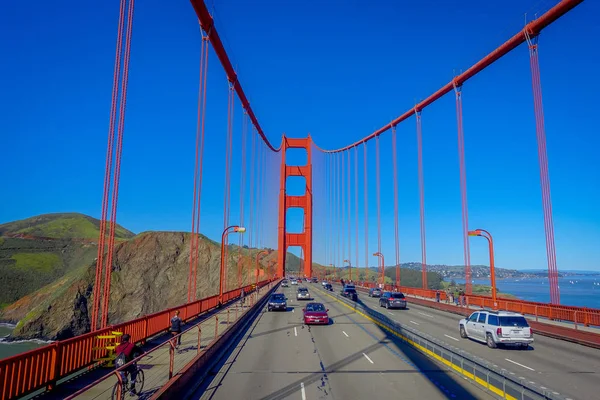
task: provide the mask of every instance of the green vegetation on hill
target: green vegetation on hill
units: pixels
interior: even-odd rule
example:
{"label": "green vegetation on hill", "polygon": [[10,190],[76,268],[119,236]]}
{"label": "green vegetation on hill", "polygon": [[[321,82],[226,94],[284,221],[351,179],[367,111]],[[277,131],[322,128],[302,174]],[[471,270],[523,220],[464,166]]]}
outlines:
{"label": "green vegetation on hill", "polygon": [[[97,239],[99,235],[100,221],[94,218],[78,213],[58,213],[54,214],[46,214],[0,225],[0,235],[2,236],[23,234],[28,236],[41,237],[60,239]],[[115,232],[115,237],[123,239],[134,237],[134,234],[117,224]]]}
{"label": "green vegetation on hill", "polygon": [[[97,246],[93,242],[98,239],[100,221],[84,215],[75,213],[63,213],[61,214],[47,214],[7,223],[0,225],[0,289],[0,304],[9,304],[53,282],[73,270],[91,264],[97,254]],[[117,226],[115,234],[118,238],[125,239],[133,237],[133,233],[121,227]],[[87,239],[88,243],[79,239]]]}
{"label": "green vegetation on hill", "polygon": [[30,271],[34,273],[49,273],[54,269],[61,266],[61,261],[57,254],[46,252],[42,252],[40,253],[19,253],[13,254],[11,258],[16,262],[13,268],[23,271]]}

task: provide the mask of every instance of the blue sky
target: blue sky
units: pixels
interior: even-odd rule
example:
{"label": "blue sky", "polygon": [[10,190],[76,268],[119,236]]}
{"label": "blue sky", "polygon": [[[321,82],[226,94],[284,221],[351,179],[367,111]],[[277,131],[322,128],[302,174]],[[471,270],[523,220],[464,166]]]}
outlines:
{"label": "blue sky", "polygon": [[[219,31],[254,110],[270,140],[279,144],[283,132],[295,138],[310,134],[321,148],[336,148],[367,135],[440,87],[523,27],[525,11],[529,18],[550,8],[555,1],[513,0],[500,2],[452,1],[394,2],[384,1],[281,2],[277,1],[241,2],[231,0],[208,2],[215,15]],[[52,3],[40,2],[35,7],[17,2],[3,5],[0,14],[1,51],[6,61],[0,64],[1,87],[0,110],[3,175],[0,223],[48,212],[79,211],[99,218],[119,1],[103,1],[102,5],[66,0]],[[190,230],[200,35],[190,3],[150,1],[136,3],[118,221],[132,230]],[[496,265],[508,268],[546,268],[546,259],[528,51],[523,45],[463,86],[463,99],[470,224],[493,232],[496,243]],[[558,264],[559,269],[600,269],[600,171],[598,123],[600,58],[596,49],[600,28],[593,16],[600,14],[599,3],[588,0],[541,33],[540,60]],[[462,264],[463,260],[454,95],[448,95],[423,112],[424,160],[428,263]],[[223,176],[227,105],[227,84],[217,59],[211,51],[207,107],[207,146],[202,204],[202,231],[216,239],[222,230]],[[398,127],[401,261],[420,261],[415,120],[410,119]],[[383,247],[388,265],[394,260],[390,134],[381,136]],[[271,185],[261,213],[266,220],[265,244],[276,248],[275,226],[278,187]],[[376,248],[374,144],[369,144],[369,250]],[[231,221],[239,219],[240,148],[235,148],[234,167]],[[485,241],[471,238],[472,263],[488,264]],[[323,261],[323,229],[315,234],[316,261]],[[241,135],[241,108],[236,101],[235,136]],[[360,261],[364,260],[363,215],[360,211]],[[269,156],[269,173],[276,178],[278,156]],[[290,228],[301,229],[298,212],[289,216]],[[322,198],[314,202],[320,216],[325,212]],[[315,170],[316,182],[325,178],[321,168]],[[303,157],[289,153],[292,162]]]}

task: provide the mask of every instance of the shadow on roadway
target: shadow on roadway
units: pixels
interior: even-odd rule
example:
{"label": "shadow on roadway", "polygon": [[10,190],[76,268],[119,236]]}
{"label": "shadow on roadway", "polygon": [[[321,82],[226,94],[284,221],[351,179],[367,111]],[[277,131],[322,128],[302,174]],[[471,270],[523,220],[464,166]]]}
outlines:
{"label": "shadow on roadway", "polygon": [[[385,340],[378,340],[377,346],[384,346],[401,361],[416,369],[408,372],[423,374],[437,389],[442,396],[449,399],[478,399],[474,395],[465,388],[458,379],[462,379],[457,375],[434,361],[411,346],[395,335],[376,324],[368,322],[381,331],[385,336]],[[380,312],[370,308],[359,300],[358,303],[361,304],[370,311],[370,315],[387,323],[393,323],[393,320]],[[367,334],[377,340],[379,339],[364,326],[365,325],[355,320],[364,318],[356,313],[356,317],[348,316],[349,319]],[[337,302],[344,302],[345,299],[330,302],[330,308],[340,311],[339,307],[345,307]],[[334,365],[326,369],[335,372]],[[395,373],[395,370],[386,370],[381,372]],[[362,351],[357,355],[362,357]],[[345,304],[351,306],[350,301]],[[367,354],[369,350],[362,350]]]}

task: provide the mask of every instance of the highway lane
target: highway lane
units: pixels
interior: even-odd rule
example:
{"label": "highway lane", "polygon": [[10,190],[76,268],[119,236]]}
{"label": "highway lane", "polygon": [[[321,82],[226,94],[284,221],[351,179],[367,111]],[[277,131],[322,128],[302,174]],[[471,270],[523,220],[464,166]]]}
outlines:
{"label": "highway lane", "polygon": [[236,398],[253,399],[341,399],[396,398],[400,392],[403,399],[487,399],[493,397],[438,365],[410,347],[390,337],[376,325],[325,295],[316,285],[307,285],[315,300],[325,304],[333,321],[329,326],[303,326],[302,321],[302,309],[304,302],[295,301],[295,287],[281,289],[289,299],[287,312],[263,312],[224,363],[213,371],[213,376],[190,398],[215,400]]}
{"label": "highway lane", "polygon": [[[589,400],[597,399],[600,388],[600,350],[586,347],[573,343],[534,334],[535,340],[531,350],[521,350],[513,348],[490,349],[484,344],[468,339],[461,339],[458,330],[458,321],[462,318],[458,315],[410,303],[410,298],[408,298],[409,310],[387,310],[378,306],[379,298],[369,298],[366,293],[359,293],[359,300],[365,305],[384,314],[406,326],[428,334],[453,346],[469,352],[513,373],[516,377],[522,377],[575,399]],[[339,286],[334,287],[339,290]]]}

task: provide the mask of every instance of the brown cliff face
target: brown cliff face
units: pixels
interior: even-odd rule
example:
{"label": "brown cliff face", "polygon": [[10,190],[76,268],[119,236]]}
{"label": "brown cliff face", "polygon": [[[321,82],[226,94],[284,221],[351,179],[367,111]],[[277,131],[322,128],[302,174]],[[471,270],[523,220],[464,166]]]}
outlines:
{"label": "brown cliff face", "polygon": [[[115,324],[182,304],[187,301],[187,293],[191,234],[176,232],[146,232],[116,246],[111,283],[111,292],[109,314],[109,324]],[[25,339],[34,338],[50,340],[64,339],[89,331],[95,262],[89,266],[78,270],[23,298],[4,309],[0,314],[0,319],[19,322],[10,338]],[[217,294],[219,285],[220,244],[201,236],[199,242],[199,258],[197,292],[197,299]],[[240,249],[236,246],[229,246],[228,280],[230,288],[237,287],[237,260],[240,253],[243,264],[245,284],[253,282],[257,249]],[[261,268],[276,259],[277,255],[274,250],[261,260]]]}

